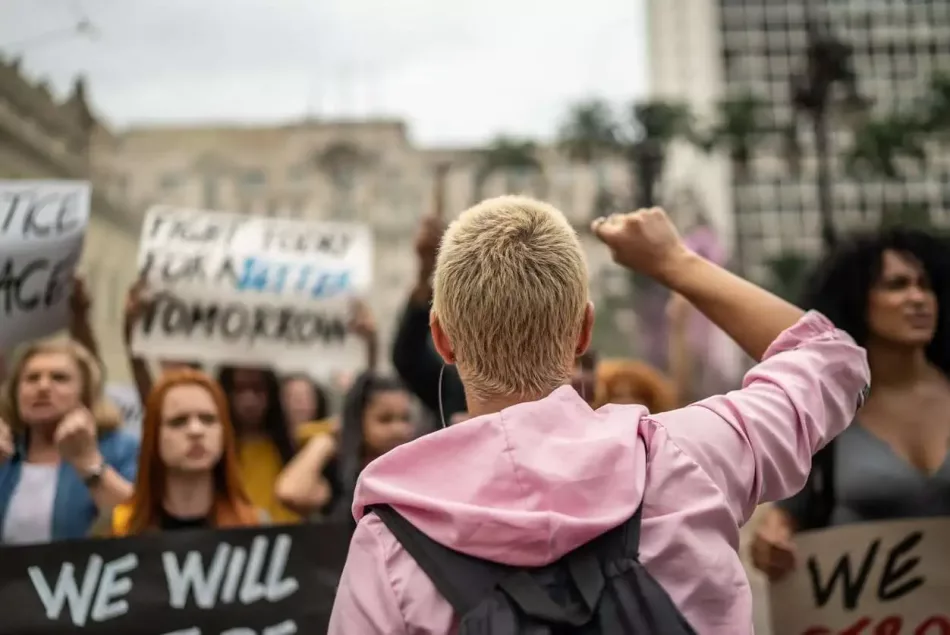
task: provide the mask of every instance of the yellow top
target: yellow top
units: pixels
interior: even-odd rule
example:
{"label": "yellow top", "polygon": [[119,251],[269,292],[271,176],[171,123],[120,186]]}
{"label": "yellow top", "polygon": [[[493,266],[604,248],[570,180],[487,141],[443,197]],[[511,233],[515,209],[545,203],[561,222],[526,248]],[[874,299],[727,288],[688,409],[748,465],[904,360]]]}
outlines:
{"label": "yellow top", "polygon": [[239,460],[243,484],[250,500],[254,506],[268,515],[272,523],[277,524],[297,523],[302,520],[300,516],[280,504],[274,492],[277,479],[283,467],[283,463],[278,449],[269,439],[263,438],[255,438],[239,442]]}

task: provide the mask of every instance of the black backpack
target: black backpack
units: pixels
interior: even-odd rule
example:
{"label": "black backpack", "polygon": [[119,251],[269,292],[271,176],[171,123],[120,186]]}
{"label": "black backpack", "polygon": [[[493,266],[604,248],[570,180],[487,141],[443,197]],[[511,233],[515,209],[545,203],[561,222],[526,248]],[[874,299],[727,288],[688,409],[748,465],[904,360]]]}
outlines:
{"label": "black backpack", "polygon": [[638,561],[641,508],[627,522],[568,554],[553,564],[538,568],[517,568],[474,558],[442,546],[426,536],[389,506],[373,506],[370,510],[378,516],[431,580],[442,596],[451,604],[460,620],[459,635],[696,635],[668,595]]}
{"label": "black backpack", "polygon": [[807,491],[805,498],[807,502],[804,517],[798,519],[799,523],[798,531],[804,531],[824,529],[830,527],[832,516],[837,504],[835,481],[836,444],[833,438],[828,444],[813,456],[812,465],[805,487]]}

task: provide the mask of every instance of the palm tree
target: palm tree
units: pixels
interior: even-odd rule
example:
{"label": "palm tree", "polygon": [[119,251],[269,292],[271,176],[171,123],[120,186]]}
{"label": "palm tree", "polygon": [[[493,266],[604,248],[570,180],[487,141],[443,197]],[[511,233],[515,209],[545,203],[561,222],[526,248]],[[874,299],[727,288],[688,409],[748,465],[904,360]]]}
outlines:
{"label": "palm tree", "polygon": [[480,153],[474,176],[473,193],[473,204],[482,200],[485,182],[495,173],[501,171],[505,172],[509,178],[506,189],[515,190],[512,178],[531,174],[539,178],[543,183],[543,169],[540,161],[537,156],[537,148],[535,142],[525,139],[518,139],[504,136],[500,136],[491,143],[488,148]]}
{"label": "palm tree", "polygon": [[[728,154],[732,163],[737,182],[743,185],[747,184],[752,174],[752,161],[757,150],[774,133],[767,119],[767,102],[753,93],[747,92],[723,99],[717,103],[715,118],[709,131],[694,133],[694,141],[706,152],[721,150]],[[742,235],[740,219],[736,218],[734,236],[736,267],[740,272],[744,270],[744,239]]]}
{"label": "palm tree", "polygon": [[886,206],[882,209],[880,225],[883,228],[898,226],[933,232],[934,230],[929,210],[929,204],[925,202],[906,202],[898,205]]}
{"label": "palm tree", "polygon": [[[593,100],[573,106],[561,127],[559,136],[561,148],[571,159],[594,165],[609,157],[618,157],[624,160],[628,169],[631,207],[649,207],[656,204],[656,189],[661,179],[669,147],[677,138],[690,138],[692,119],[689,110],[684,104],[660,101],[631,104],[619,116],[602,100]],[[631,281],[632,293],[637,299],[638,324],[645,338],[662,339],[666,330],[665,307],[668,293],[662,286],[643,276],[633,276]],[[654,347],[644,352],[650,362],[660,367],[666,367],[666,347]],[[601,187],[595,200],[595,213],[602,210],[606,201],[606,189]]]}
{"label": "palm tree", "polygon": [[848,173],[855,178],[869,178],[895,180],[902,176],[898,162],[902,158],[908,158],[923,164],[927,161],[925,131],[917,117],[896,113],[864,121],[854,131],[853,141],[845,156],[845,163]]}
{"label": "palm tree", "polygon": [[640,192],[639,200],[631,200],[632,206],[649,207],[656,203],[655,191],[662,174],[669,146],[675,139],[688,137],[691,125],[691,116],[685,104],[656,101],[629,105],[626,116],[618,117],[604,101],[594,100],[575,105],[569,113],[560,130],[560,145],[569,158],[585,163],[594,164],[608,157],[621,157],[627,162],[630,176],[630,193]]}
{"label": "palm tree", "polygon": [[769,280],[768,285],[771,291],[784,299],[794,302],[798,301],[799,297],[811,268],[811,262],[807,257],[799,253],[791,251],[787,251],[767,261],[766,265],[769,271]]}
{"label": "palm tree", "polygon": [[721,150],[727,153],[737,174],[738,180],[745,182],[750,178],[752,169],[752,160],[756,151],[774,132],[767,119],[767,102],[756,94],[748,92],[723,99],[717,103],[715,119],[711,128],[707,132],[695,134],[695,139],[698,145],[707,152]]}
{"label": "palm tree", "polygon": [[923,121],[924,129],[941,137],[945,142],[950,140],[950,72],[937,72],[933,76],[930,83],[930,92],[924,104]]}
{"label": "palm tree", "polygon": [[801,151],[797,148],[797,134],[799,119],[803,117],[809,120],[814,137],[817,162],[817,193],[822,226],[822,236],[825,247],[831,249],[837,242],[837,234],[833,220],[833,189],[831,169],[831,148],[830,119],[832,113],[834,89],[840,85],[846,92],[846,103],[851,109],[864,111],[868,103],[858,93],[857,80],[852,61],[852,47],[819,28],[815,20],[811,0],[806,0],[806,25],[808,40],[805,72],[792,78],[792,104],[795,117],[791,123],[788,136],[790,155],[799,156]]}

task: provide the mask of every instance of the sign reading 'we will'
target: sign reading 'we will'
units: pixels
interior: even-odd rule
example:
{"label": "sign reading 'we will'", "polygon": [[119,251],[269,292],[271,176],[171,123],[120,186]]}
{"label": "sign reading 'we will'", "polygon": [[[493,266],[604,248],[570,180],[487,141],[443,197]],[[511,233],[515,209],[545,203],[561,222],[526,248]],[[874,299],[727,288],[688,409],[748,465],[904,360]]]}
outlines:
{"label": "sign reading 'we will'", "polygon": [[90,635],[282,635],[325,633],[349,539],[349,527],[334,525],[300,525],[224,531],[189,531],[167,532],[129,539],[69,541],[40,546],[0,547],[0,633],[23,635],[58,635],[68,633]]}
{"label": "sign reading 'we will'", "polygon": [[774,635],[950,635],[950,569],[947,565],[950,557],[950,521],[930,519],[861,524],[801,534],[797,537],[798,570],[771,587],[771,609]]}

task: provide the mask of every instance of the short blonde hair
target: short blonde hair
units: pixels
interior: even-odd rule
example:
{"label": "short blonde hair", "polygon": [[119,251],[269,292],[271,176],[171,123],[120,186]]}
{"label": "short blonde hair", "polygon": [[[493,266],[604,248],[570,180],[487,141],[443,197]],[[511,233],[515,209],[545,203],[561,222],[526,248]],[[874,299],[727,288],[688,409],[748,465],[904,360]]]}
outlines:
{"label": "short blonde hair", "polygon": [[83,346],[74,340],[64,339],[47,339],[32,342],[19,351],[12,365],[12,370],[0,392],[0,418],[3,418],[16,435],[26,430],[26,424],[21,420],[17,400],[17,387],[24,368],[30,359],[40,354],[65,354],[74,359],[80,370],[82,385],[81,400],[84,406],[89,409],[95,420],[99,431],[103,432],[119,428],[122,423],[121,415],[117,407],[104,396],[104,380],[98,360]]}
{"label": "short blonde hair", "polygon": [[561,212],[549,204],[521,196],[506,196],[486,200],[462,213],[448,228],[442,240],[435,271],[433,310],[451,343],[459,371],[467,390],[481,396],[539,396],[569,381],[588,300],[587,263],[576,233]]}

